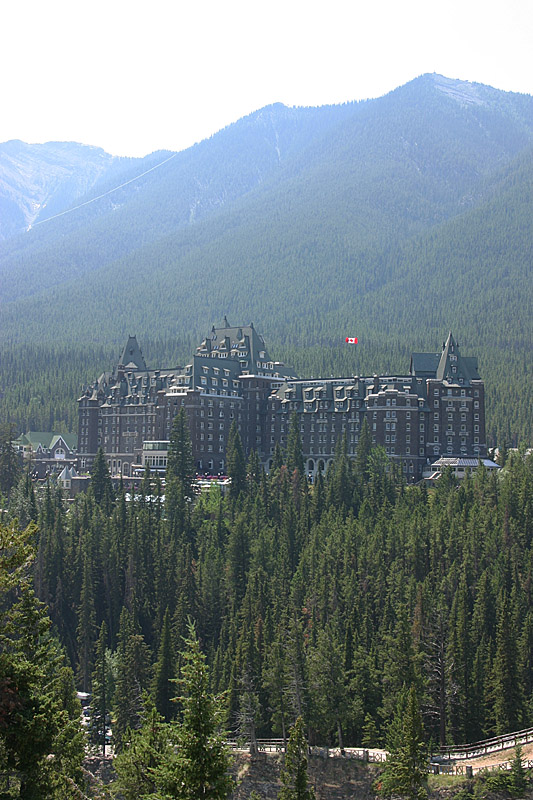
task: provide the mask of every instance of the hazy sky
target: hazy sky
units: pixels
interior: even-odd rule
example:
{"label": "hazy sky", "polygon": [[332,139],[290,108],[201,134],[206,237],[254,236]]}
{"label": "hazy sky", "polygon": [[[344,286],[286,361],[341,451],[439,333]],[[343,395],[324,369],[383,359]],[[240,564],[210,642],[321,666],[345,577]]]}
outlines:
{"label": "hazy sky", "polygon": [[279,101],[289,105],[320,105],[379,96],[425,72],[437,72],[451,77],[490,84],[501,89],[533,94],[533,3],[529,0],[439,0],[283,0],[149,0],[5,0],[0,7],[0,142],[15,138],[30,142],[69,140],[100,146],[112,154],[141,156],[158,149],[181,150],[264,105]]}

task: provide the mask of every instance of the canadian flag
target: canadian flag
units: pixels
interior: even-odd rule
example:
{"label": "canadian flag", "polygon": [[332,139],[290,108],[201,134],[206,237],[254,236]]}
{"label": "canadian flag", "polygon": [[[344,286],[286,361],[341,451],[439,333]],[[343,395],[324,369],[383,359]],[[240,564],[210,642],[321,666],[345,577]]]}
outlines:
{"label": "canadian flag", "polygon": [[358,343],[358,338],[356,337],[346,337],[346,343],[349,343],[354,344]]}

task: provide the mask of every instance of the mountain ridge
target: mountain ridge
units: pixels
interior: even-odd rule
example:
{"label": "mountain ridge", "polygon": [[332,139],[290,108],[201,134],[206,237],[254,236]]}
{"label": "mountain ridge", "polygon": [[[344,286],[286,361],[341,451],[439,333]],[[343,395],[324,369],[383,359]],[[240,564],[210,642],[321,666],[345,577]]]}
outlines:
{"label": "mountain ridge", "polygon": [[[121,181],[168,158],[168,162],[116,193],[111,209],[108,197],[38,227],[0,246],[0,308],[3,343],[18,347],[30,342],[70,341],[72,348],[84,348],[87,342],[120,343],[126,331],[135,331],[150,346],[153,359],[189,357],[191,340],[226,313],[234,319],[253,319],[284,359],[308,375],[350,370],[402,368],[410,350],[436,346],[450,326],[488,368],[483,376],[502,387],[503,368],[509,369],[508,382],[517,398],[529,345],[531,282],[526,279],[530,242],[533,98],[426,74],[378,100],[317,109],[290,109],[278,103],[258,111],[178,155],[160,152],[142,160],[116,164]],[[519,399],[507,425],[503,387],[493,389],[494,431],[515,439],[532,418]],[[333,344],[355,326],[365,344],[354,363]],[[92,188],[92,195],[113,187],[107,178]],[[516,350],[506,357],[509,341]],[[465,94],[481,101],[465,102]],[[54,326],[46,323],[55,311]]]}

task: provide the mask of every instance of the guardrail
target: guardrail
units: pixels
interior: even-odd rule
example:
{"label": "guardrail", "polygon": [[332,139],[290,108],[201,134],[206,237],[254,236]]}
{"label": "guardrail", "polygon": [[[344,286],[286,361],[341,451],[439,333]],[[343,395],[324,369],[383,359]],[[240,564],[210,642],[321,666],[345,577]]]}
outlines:
{"label": "guardrail", "polygon": [[444,746],[439,749],[439,755],[445,757],[449,760],[456,759],[467,759],[477,757],[501,750],[507,749],[533,741],[533,728],[528,728],[523,730],[464,745],[460,745]]}
{"label": "guardrail", "polygon": [[[500,762],[500,763],[482,766],[478,766],[462,764],[440,764],[430,763],[429,770],[430,774],[444,775],[464,775],[468,777],[473,777],[473,775],[483,772],[504,771],[509,771],[511,768],[511,761]],[[522,760],[523,769],[531,769],[533,766],[533,760]]]}
{"label": "guardrail", "polygon": [[[344,758],[358,760],[369,763],[379,763],[386,760],[386,751],[379,749],[357,748],[335,748],[315,746],[309,746],[308,751],[311,756],[326,758]],[[274,752],[281,753],[285,752],[285,744],[283,739],[257,739],[256,742],[258,752]],[[227,745],[235,750],[250,751],[250,743],[239,740],[232,739],[225,741]]]}

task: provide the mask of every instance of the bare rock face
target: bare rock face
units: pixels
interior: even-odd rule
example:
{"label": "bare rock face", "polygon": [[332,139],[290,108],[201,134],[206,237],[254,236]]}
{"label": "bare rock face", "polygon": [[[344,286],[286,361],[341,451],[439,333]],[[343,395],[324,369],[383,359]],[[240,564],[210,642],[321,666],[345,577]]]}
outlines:
{"label": "bare rock face", "polygon": [[[347,800],[355,797],[359,800],[373,800],[375,796],[372,786],[379,770],[373,765],[365,765],[353,759],[333,758],[323,758],[316,756],[310,756],[308,766],[309,781],[315,790],[317,800]],[[231,800],[247,800],[254,790],[263,800],[276,800],[280,787],[279,777],[282,760],[282,756],[271,754],[261,754],[256,758],[241,754],[236,758],[235,775],[238,784]]]}
{"label": "bare rock face", "polygon": [[16,139],[0,145],[0,241],[29,229],[36,221],[48,218],[75,204],[76,200],[86,195],[119,159],[108,154],[99,148],[73,143],[50,142],[43,144],[27,144]]}

